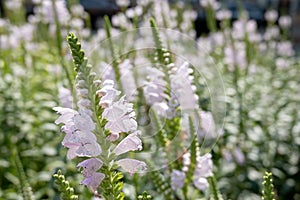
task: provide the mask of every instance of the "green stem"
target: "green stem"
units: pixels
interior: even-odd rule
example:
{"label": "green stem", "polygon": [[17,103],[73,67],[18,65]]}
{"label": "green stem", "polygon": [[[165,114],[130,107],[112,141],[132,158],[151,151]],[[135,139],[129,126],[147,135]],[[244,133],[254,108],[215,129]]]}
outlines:
{"label": "green stem", "polygon": [[56,28],[56,45],[59,57],[59,61],[62,67],[65,72],[68,82],[71,93],[73,97],[74,105],[76,104],[76,95],[74,91],[73,90],[73,78],[69,70],[65,64],[63,59],[62,50],[62,40],[63,42],[61,31],[61,26],[59,21],[56,7],[55,0],[51,0],[52,2],[52,7],[54,15],[55,22]]}
{"label": "green stem", "polygon": [[115,78],[119,89],[122,93],[124,90],[121,81],[121,74],[118,66],[119,64],[119,58],[117,57],[117,53],[114,47],[113,43],[111,39],[111,24],[109,19],[108,16],[104,16],[105,23],[105,27],[106,33],[108,40],[110,50],[112,59],[113,59],[112,64],[114,70],[115,76]]}

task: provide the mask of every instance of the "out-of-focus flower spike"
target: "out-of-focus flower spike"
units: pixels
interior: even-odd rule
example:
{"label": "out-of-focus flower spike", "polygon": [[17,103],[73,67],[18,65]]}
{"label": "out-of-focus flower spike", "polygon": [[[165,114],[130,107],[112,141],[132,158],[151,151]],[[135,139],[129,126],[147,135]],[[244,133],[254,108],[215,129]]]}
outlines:
{"label": "out-of-focus flower spike", "polygon": [[177,190],[182,188],[184,186],[185,182],[186,174],[184,172],[177,170],[173,170],[171,174],[171,186],[173,190]]}
{"label": "out-of-focus flower spike", "polygon": [[[195,128],[192,117],[189,117],[189,128],[190,136],[192,141],[190,149],[190,154],[188,153],[185,157],[186,167],[188,163],[187,179],[187,182],[189,182],[193,179],[195,168],[197,164],[197,155],[199,150],[199,146],[198,139],[197,137]],[[188,161],[190,162],[187,162]]]}
{"label": "out-of-focus flower spike", "polygon": [[217,185],[217,181],[215,177],[213,176],[211,177],[208,178],[208,179],[210,191],[210,199],[219,200],[223,200],[223,198],[219,189]]}
{"label": "out-of-focus flower spike", "polygon": [[152,32],[154,40],[157,50],[158,56],[158,60],[159,58],[160,63],[164,63],[163,50],[163,46],[161,38],[160,38],[156,23],[154,19],[152,19],[154,18],[150,19],[150,23],[152,30]]}

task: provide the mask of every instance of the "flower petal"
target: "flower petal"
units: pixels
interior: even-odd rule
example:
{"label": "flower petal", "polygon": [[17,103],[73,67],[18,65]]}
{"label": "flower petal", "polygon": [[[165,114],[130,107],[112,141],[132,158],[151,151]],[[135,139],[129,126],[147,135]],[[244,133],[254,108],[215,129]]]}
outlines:
{"label": "flower petal", "polygon": [[77,148],[76,155],[79,157],[92,157],[97,156],[101,154],[102,150],[99,144],[95,142],[91,143],[82,144],[78,149]]}
{"label": "flower petal", "polygon": [[76,154],[76,150],[79,148],[77,147],[72,147],[74,148],[69,148],[67,152],[67,159],[71,159],[70,160],[76,157],[77,155]]}
{"label": "flower petal", "polygon": [[184,172],[177,170],[173,170],[171,174],[171,186],[173,190],[181,189],[184,185],[185,181],[185,178],[186,176]]}
{"label": "flower petal", "polygon": [[140,135],[140,131],[135,131],[135,132],[130,134],[119,143],[114,150],[114,152],[116,155],[120,155],[129,151],[143,150],[142,149],[142,142],[138,135]]}
{"label": "flower petal", "polygon": [[198,188],[198,189],[203,191],[207,189],[209,185],[207,179],[205,178],[199,177],[201,178],[198,178],[194,179],[193,184],[194,182],[195,187]]}
{"label": "flower petal", "polygon": [[93,175],[85,179],[80,183],[84,185],[86,185],[84,186],[91,188],[89,189],[93,192],[97,191],[97,189],[105,177],[106,176],[102,173],[94,173]]}
{"label": "flower petal", "polygon": [[126,132],[135,131],[137,128],[137,123],[133,118],[129,118],[131,117],[125,115],[121,118],[115,121],[110,121],[106,123],[105,128],[105,129],[109,129],[111,132],[116,133]]}
{"label": "flower petal", "polygon": [[83,168],[82,173],[84,176],[85,177],[89,177],[93,175],[98,169],[100,169],[103,163],[100,159],[96,158],[91,158],[86,160],[85,160],[77,165],[78,169]]}
{"label": "flower petal", "polygon": [[84,132],[77,130],[77,131],[69,133],[66,134],[63,140],[62,144],[65,146],[72,143],[73,144],[91,143],[96,141],[97,140],[95,135],[91,132]]}
{"label": "flower petal", "polygon": [[125,159],[118,160],[117,163],[120,166],[126,171],[130,173],[130,175],[132,175],[137,172],[141,172],[147,170],[147,166],[146,163],[138,160],[125,158]]}
{"label": "flower petal", "polygon": [[194,173],[195,178],[202,177],[207,177],[212,176],[212,172],[213,164],[211,158],[211,154],[208,153],[203,156],[198,157],[197,160],[197,164]]}
{"label": "flower petal", "polygon": [[78,114],[78,112],[72,109],[68,108],[58,107],[54,107],[53,110],[54,110],[62,116],[59,116],[57,120],[55,120],[55,124],[65,123],[63,124],[65,124],[69,122],[73,118],[75,114]]}
{"label": "flower petal", "polygon": [[95,129],[95,125],[92,119],[88,114],[84,113],[79,113],[81,114],[78,114],[73,117],[74,121],[75,124],[77,129],[84,131],[91,131]]}

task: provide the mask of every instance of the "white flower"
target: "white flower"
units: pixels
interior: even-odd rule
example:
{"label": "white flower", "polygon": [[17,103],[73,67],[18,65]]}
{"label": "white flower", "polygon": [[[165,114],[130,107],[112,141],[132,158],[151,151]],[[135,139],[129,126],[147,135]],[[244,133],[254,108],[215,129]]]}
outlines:
{"label": "white flower", "polygon": [[123,168],[123,170],[124,170],[130,173],[130,175],[133,175],[134,173],[141,172],[145,171],[147,168],[147,167],[146,163],[138,160],[126,158],[125,159],[121,159],[117,161],[117,164]]}
{"label": "white flower", "polygon": [[88,177],[81,182],[81,184],[85,185],[85,186],[90,188],[92,192],[93,191],[95,194],[97,191],[97,189],[105,177],[106,176],[102,173],[94,173],[92,176]]}
{"label": "white flower", "polygon": [[100,159],[96,158],[92,158],[85,160],[78,164],[77,167],[77,168],[81,169],[80,168],[84,169],[82,170],[82,174],[85,176],[83,177],[89,177],[93,175],[96,171],[100,169],[103,164],[103,163]]}
{"label": "white flower", "polygon": [[64,87],[60,87],[59,90],[59,99],[60,105],[66,108],[71,108],[73,104],[73,98],[71,94],[70,90]]}
{"label": "white flower", "polygon": [[281,16],[279,19],[279,25],[283,28],[289,28],[291,26],[292,22],[292,18],[289,16]]}
{"label": "white flower", "polygon": [[277,20],[278,16],[278,12],[275,10],[270,10],[266,12],[265,15],[265,19],[270,22],[275,22]]}
{"label": "white flower", "polygon": [[140,138],[138,136],[140,135],[140,131],[136,131],[136,132],[130,134],[119,143],[116,147],[113,152],[117,155],[120,155],[125,153],[129,151],[133,151],[140,150],[138,151],[142,150],[142,142]]}
{"label": "white flower", "polygon": [[226,9],[222,9],[216,12],[216,18],[219,20],[226,20],[231,19],[232,15],[231,11]]}
{"label": "white flower", "polygon": [[69,148],[67,155],[68,159],[72,159],[76,157],[76,156],[81,157],[86,157],[99,156],[102,151],[100,146],[97,142],[96,136],[91,132],[95,129],[95,125],[89,115],[83,112],[78,112],[74,110],[69,108],[55,107],[54,110],[58,112],[61,116],[54,122],[57,124],[63,123],[62,129],[66,134],[62,142],[63,146]]}
{"label": "white flower", "polygon": [[203,137],[211,138],[215,138],[216,136],[216,130],[214,121],[213,116],[211,112],[207,112],[201,111],[200,114],[201,124],[201,128],[199,129],[198,136],[200,136],[200,138],[205,138]]}
{"label": "white flower", "polygon": [[206,178],[200,177],[196,178],[193,180],[193,182],[196,188],[198,188],[198,189],[203,191],[207,189],[209,186],[209,184]]}
{"label": "white flower", "polygon": [[173,190],[177,190],[182,188],[184,186],[185,182],[184,179],[185,181],[186,176],[184,172],[177,170],[173,170],[171,174],[171,186]]}
{"label": "white flower", "polygon": [[277,46],[277,51],[279,55],[284,56],[293,56],[295,53],[293,49],[292,43],[289,41],[285,41],[283,42],[279,42]]}
{"label": "white flower", "polygon": [[109,107],[105,108],[102,114],[102,117],[109,121],[105,124],[105,129],[109,129],[111,133],[113,133],[117,134],[123,132],[128,132],[135,131],[137,128],[137,123],[134,118],[135,118],[135,113],[133,110],[133,104],[128,103],[125,101],[125,97],[123,96],[119,101],[112,103]]}
{"label": "white flower", "polygon": [[189,63],[185,62],[176,70],[175,74],[171,75],[170,76],[172,92],[176,95],[177,100],[179,103],[181,111],[182,110],[193,110],[197,108],[198,108],[198,97],[195,93],[195,87],[192,83],[192,81],[193,77],[189,75],[194,71],[190,68],[189,67]]}
{"label": "white flower", "polygon": [[193,182],[195,186],[196,187],[200,190],[202,190],[202,191],[207,189],[209,185],[207,180],[206,178],[213,175],[212,171],[213,165],[211,158],[211,154],[208,153],[203,156],[201,156],[197,157],[197,164],[194,173],[194,178]]}
{"label": "white flower", "polygon": [[147,74],[148,74],[147,78],[148,80],[143,88],[145,97],[146,100],[149,105],[154,105],[152,104],[163,102],[167,97],[167,96],[164,91],[167,84],[165,80],[164,79],[165,74],[158,69],[152,67],[148,67],[147,70]]}
{"label": "white flower", "polygon": [[121,92],[115,89],[114,86],[114,81],[112,80],[106,80],[103,82],[103,86],[101,90],[97,91],[97,94],[101,96],[100,103],[101,106],[103,107],[107,107],[111,105],[114,100]]}

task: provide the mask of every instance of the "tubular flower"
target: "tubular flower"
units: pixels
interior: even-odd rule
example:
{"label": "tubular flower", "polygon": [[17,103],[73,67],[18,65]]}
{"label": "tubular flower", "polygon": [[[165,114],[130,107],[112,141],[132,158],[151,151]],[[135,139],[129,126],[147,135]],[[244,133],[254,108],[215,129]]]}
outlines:
{"label": "tubular flower", "polygon": [[189,67],[189,63],[185,62],[177,69],[175,73],[170,76],[172,90],[176,96],[177,100],[180,105],[181,110],[192,110],[197,108],[198,102],[197,104],[198,98],[198,97],[195,93],[196,87],[193,85],[192,80],[193,82],[193,78],[190,74],[194,71],[190,68]]}
{"label": "tubular flower", "polygon": [[100,105],[105,108],[101,116],[107,120],[105,127],[105,129],[110,131],[112,133],[109,137],[110,141],[114,141],[119,138],[119,133],[126,132],[126,133],[136,131],[137,129],[137,123],[135,120],[135,113],[133,110],[133,104],[129,103],[125,101],[125,96],[121,97],[118,101],[115,101],[116,96],[121,93],[113,88],[114,84],[113,80],[106,80],[103,84],[104,87],[97,93],[101,95]]}
{"label": "tubular flower", "polygon": [[85,178],[81,183],[82,184],[88,187],[95,193],[100,184],[105,177],[106,176],[102,173],[95,172],[100,169],[102,165],[103,164],[101,160],[97,158],[91,158],[86,160],[85,160],[77,165],[77,166],[80,170],[82,167],[82,173]]}
{"label": "tubular flower", "polygon": [[72,159],[76,157],[76,156],[81,157],[89,157],[96,156],[100,155],[101,151],[101,147],[96,140],[96,136],[91,132],[96,128],[90,116],[85,113],[81,113],[69,108],[55,107],[53,109],[62,115],[55,121],[56,125],[61,123],[64,124],[61,129],[62,131],[66,133],[62,143],[65,147],[69,148],[67,155],[67,159]]}
{"label": "tubular flower", "polygon": [[[58,107],[52,108],[60,115],[55,122],[57,124],[62,124],[61,131],[66,134],[61,144],[68,149],[67,158],[72,159],[76,157],[88,157],[76,166],[83,173],[84,179],[81,184],[87,187],[98,197],[98,188],[104,180],[109,182],[109,188],[106,183],[101,186],[104,191],[114,191],[114,195],[118,196],[122,196],[122,192],[119,184],[120,180],[111,177],[116,171],[118,166],[131,174],[146,169],[146,164],[139,160],[123,158],[118,160],[118,156],[130,151],[142,150],[142,142],[140,138],[140,131],[137,131],[137,123],[135,120],[135,113],[133,110],[133,104],[127,103],[125,96],[117,98],[121,92],[114,88],[115,84],[113,80],[105,80],[102,84],[102,89],[100,80],[95,79],[96,75],[92,70],[91,66],[87,64],[88,61],[83,52],[77,38],[73,34],[69,34],[67,38],[70,46],[76,73],[76,91],[77,109]],[[126,133],[129,135],[119,142],[116,146],[109,142],[118,140],[120,133]],[[116,173],[121,177],[120,172]],[[109,134],[107,138],[107,131]],[[118,186],[117,190],[115,186]]]}
{"label": "tubular flower", "polygon": [[[102,153],[101,146],[98,144],[96,135],[94,133],[96,125],[91,116],[93,116],[93,112],[90,108],[91,106],[91,102],[88,98],[89,91],[84,88],[86,82],[78,81],[77,85],[78,111],[70,108],[56,107],[52,108],[60,115],[55,122],[57,124],[63,124],[60,130],[66,134],[62,142],[63,146],[68,148],[67,158],[72,159],[76,157],[90,157],[77,165],[85,179],[81,183],[90,189],[95,194],[97,194],[97,189],[105,178],[105,174],[99,172],[103,164],[108,165],[115,163],[125,171],[131,174],[146,170],[148,166],[143,162],[138,160],[125,158],[117,160],[117,156],[121,155],[130,151],[142,150],[142,142],[139,137],[141,132],[137,130],[137,124],[135,120],[135,114],[133,110],[133,104],[127,103],[124,96],[117,100],[115,99],[120,93],[118,90],[114,89],[114,81],[110,80],[104,81],[102,89],[98,90],[96,93],[100,98],[99,104],[103,110],[101,118],[106,120],[106,123],[103,128],[110,131],[110,135],[106,138],[110,141],[114,141],[118,139],[121,132],[129,133],[129,135],[122,140],[113,149],[108,151],[116,155],[115,160],[111,160],[114,162],[105,163],[97,157]],[[105,155],[108,157],[111,155]]]}

